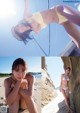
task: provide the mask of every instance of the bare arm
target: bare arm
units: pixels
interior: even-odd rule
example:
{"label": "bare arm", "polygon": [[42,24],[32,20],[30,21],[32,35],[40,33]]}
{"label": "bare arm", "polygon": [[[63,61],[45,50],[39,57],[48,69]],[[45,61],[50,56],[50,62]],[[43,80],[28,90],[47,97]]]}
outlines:
{"label": "bare arm", "polygon": [[32,96],[33,95],[34,87],[34,77],[32,76],[28,76],[27,81],[28,79],[28,89],[21,89],[20,92],[20,94],[24,97],[26,93],[26,96]]}
{"label": "bare arm", "polygon": [[61,92],[62,82],[62,74],[61,77],[61,81],[60,86],[60,90]]}
{"label": "bare arm", "polygon": [[29,78],[29,84],[28,91],[31,97],[33,95],[34,89],[34,78],[35,77],[31,76]]}
{"label": "bare arm", "polygon": [[72,75],[72,67],[71,62],[72,64],[71,59],[72,58],[69,58],[70,66],[70,70],[71,68],[70,73],[70,78]]}
{"label": "bare arm", "polygon": [[24,19],[26,19],[31,15],[30,12],[29,4],[29,0],[25,0],[25,6],[24,15]]}
{"label": "bare arm", "polygon": [[5,80],[4,82],[5,92],[6,101],[9,105],[13,104],[16,99],[16,98],[18,94],[18,92],[20,87],[21,81],[17,81],[17,82],[11,92],[9,81]]}

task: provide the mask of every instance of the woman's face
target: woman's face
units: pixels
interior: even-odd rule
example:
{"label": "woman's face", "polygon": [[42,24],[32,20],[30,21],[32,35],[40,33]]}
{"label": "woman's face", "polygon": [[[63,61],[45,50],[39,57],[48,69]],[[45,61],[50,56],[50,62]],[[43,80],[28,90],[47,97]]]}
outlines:
{"label": "woman's face", "polygon": [[18,80],[24,79],[26,75],[27,70],[24,69],[26,68],[22,65],[20,65],[16,67],[17,68],[13,70],[12,73],[15,79]]}
{"label": "woman's face", "polygon": [[69,68],[68,70],[67,68],[65,71],[66,74],[69,74],[70,72]]}

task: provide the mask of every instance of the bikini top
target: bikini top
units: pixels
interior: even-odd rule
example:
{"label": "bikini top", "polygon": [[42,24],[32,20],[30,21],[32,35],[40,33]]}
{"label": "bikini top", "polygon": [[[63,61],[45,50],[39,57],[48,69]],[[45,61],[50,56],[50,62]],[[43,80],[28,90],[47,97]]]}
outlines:
{"label": "bikini top", "polygon": [[32,16],[26,19],[26,21],[31,22],[34,20],[35,21],[39,24],[40,24],[41,29],[45,28],[47,26],[42,17],[41,13],[39,12],[32,14]]}
{"label": "bikini top", "polygon": [[69,81],[69,77],[68,77],[64,75],[63,78],[64,81]]}

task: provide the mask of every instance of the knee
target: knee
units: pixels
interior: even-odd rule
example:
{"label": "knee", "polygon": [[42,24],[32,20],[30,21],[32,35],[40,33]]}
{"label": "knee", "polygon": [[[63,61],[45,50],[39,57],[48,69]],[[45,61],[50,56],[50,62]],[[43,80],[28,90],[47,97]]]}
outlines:
{"label": "knee", "polygon": [[64,9],[68,9],[68,6],[66,5],[57,5],[56,7],[58,12],[61,14],[65,13],[64,12]]}
{"label": "knee", "polygon": [[63,11],[64,5],[58,5],[56,6],[58,13],[59,11],[59,13]]}
{"label": "knee", "polygon": [[27,99],[31,99],[33,96],[33,95],[25,90],[22,90],[20,93],[23,97]]}

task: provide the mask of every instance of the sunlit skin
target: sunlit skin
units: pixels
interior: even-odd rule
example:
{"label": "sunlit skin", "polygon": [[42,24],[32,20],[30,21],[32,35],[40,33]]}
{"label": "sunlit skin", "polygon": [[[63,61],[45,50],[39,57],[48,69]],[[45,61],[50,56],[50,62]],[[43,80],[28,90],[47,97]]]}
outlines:
{"label": "sunlit skin", "polygon": [[13,72],[12,78],[16,81],[21,81],[21,85],[20,86],[21,88],[25,87],[29,87],[25,85],[28,85],[28,83],[26,79],[25,80],[26,75],[26,71],[27,72],[22,65],[18,65],[20,66],[15,70],[13,70],[12,74]]}
{"label": "sunlit skin", "polygon": [[[70,69],[66,69],[65,72],[64,76],[65,76],[69,78],[70,71],[68,70]],[[65,82],[62,78],[62,86],[67,87],[68,83],[66,80]]]}
{"label": "sunlit skin", "polygon": [[[69,69],[65,69],[65,73],[63,75],[62,73],[61,79],[60,90],[62,93],[64,97],[65,101],[66,104],[69,111],[68,113],[73,113],[71,109],[70,110],[70,105],[69,94],[69,87],[68,86],[69,80],[66,79],[69,79],[70,74],[70,70]],[[68,97],[66,95],[67,93]],[[65,77],[65,81],[64,79]],[[68,89],[66,89],[67,87]],[[65,93],[65,91],[66,91],[66,92]]]}
{"label": "sunlit skin", "polygon": [[[9,113],[18,113],[18,111],[19,107],[23,108],[21,109],[26,109],[25,107],[26,105],[29,111],[29,113],[38,113],[38,112],[33,99],[33,95],[34,81],[34,77],[29,74],[25,74],[27,73],[27,68],[25,69],[26,68],[22,65],[19,65],[15,68],[17,69],[12,70],[12,76],[6,79],[5,79],[4,83],[5,89],[5,93],[6,101],[9,106]],[[21,100],[21,105],[20,107],[19,105],[19,100]]]}
{"label": "sunlit skin", "polygon": [[24,67],[25,66],[19,65],[16,69],[12,71],[13,75],[11,76],[17,80],[21,80],[25,78],[27,72],[24,68]]}
{"label": "sunlit skin", "polygon": [[[60,24],[61,25],[64,27],[68,35],[76,45],[79,49],[80,47],[80,32],[77,27],[76,25],[79,25],[80,27],[80,12],[73,8],[67,5],[58,5],[56,6],[55,6],[50,9],[42,11],[40,13],[43,19],[44,23],[48,25],[48,24],[53,23],[58,23],[59,25],[59,18],[56,11],[57,10],[59,14],[60,14],[66,18],[68,20]],[[41,30],[40,24],[33,20],[30,24],[31,24],[31,28],[30,26],[26,26],[26,28],[23,24],[23,26],[18,26],[14,27],[20,32],[23,32],[30,29],[34,31],[35,33],[39,34],[42,29]],[[31,18],[31,14],[29,8],[29,0],[25,0],[25,8],[24,17],[23,17],[25,21],[27,18]]]}

